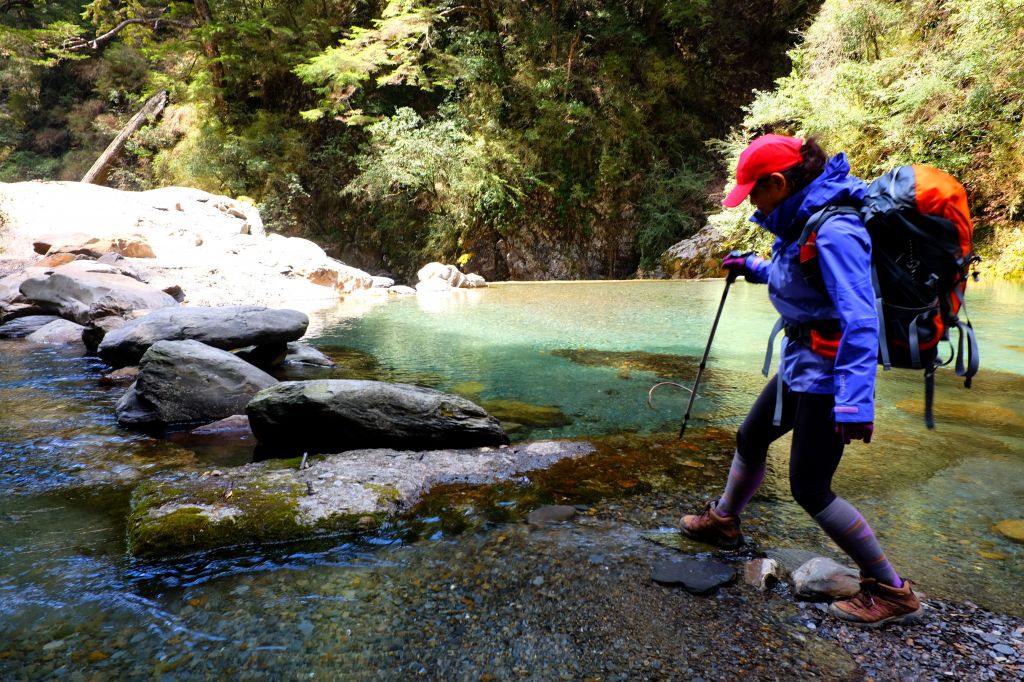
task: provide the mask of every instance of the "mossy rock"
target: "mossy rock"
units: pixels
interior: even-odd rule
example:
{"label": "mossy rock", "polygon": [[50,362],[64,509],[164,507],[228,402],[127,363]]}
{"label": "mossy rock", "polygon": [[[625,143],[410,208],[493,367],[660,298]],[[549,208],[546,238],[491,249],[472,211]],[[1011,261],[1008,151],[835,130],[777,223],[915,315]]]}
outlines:
{"label": "mossy rock", "polygon": [[564,358],[581,365],[588,366],[615,368],[626,373],[634,371],[650,372],[660,376],[672,377],[692,375],[698,365],[695,357],[637,351],[605,351],[593,349],[560,349],[552,351],[552,355]]}
{"label": "mossy rock", "polygon": [[258,542],[273,542],[309,535],[317,529],[301,521],[297,500],[304,491],[297,484],[270,486],[258,481],[239,485],[230,477],[209,476],[172,484],[146,483],[134,490],[128,522],[128,548],[133,555],[141,557],[173,556],[211,548]]}
{"label": "mossy rock", "polygon": [[503,423],[512,423],[533,428],[551,428],[570,425],[574,422],[558,406],[550,406],[536,405],[519,401],[506,399],[481,400],[480,405],[491,415]]}

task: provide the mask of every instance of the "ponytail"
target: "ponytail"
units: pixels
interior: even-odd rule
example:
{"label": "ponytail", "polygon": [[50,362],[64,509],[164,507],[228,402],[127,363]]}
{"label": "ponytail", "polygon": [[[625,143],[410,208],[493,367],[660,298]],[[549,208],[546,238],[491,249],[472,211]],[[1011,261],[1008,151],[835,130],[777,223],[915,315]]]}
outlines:
{"label": "ponytail", "polygon": [[800,150],[803,160],[797,165],[787,170],[781,172],[792,188],[793,193],[799,192],[808,185],[821,174],[829,158],[827,154],[814,137],[809,137],[804,142]]}

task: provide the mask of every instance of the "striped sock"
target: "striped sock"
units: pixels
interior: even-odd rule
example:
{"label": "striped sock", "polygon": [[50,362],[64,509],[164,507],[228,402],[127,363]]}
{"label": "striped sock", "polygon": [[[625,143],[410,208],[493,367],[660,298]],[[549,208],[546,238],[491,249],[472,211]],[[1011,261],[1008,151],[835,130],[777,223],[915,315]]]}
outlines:
{"label": "striped sock", "polygon": [[836,544],[853,559],[860,569],[862,574],[894,587],[901,587],[903,582],[887,559],[872,530],[863,516],[849,502],[837,496],[826,508],[813,517]]}
{"label": "striped sock", "polygon": [[744,461],[736,451],[732,461],[729,475],[725,490],[716,507],[716,511],[720,514],[728,516],[736,516],[741,514],[761,484],[765,476],[765,466],[763,462],[758,466],[753,466]]}

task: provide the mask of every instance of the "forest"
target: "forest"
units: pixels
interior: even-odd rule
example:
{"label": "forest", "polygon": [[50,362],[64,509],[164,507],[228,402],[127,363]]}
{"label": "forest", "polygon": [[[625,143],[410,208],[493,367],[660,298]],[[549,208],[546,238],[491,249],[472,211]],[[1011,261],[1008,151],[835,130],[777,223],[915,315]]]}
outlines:
{"label": "forest", "polygon": [[699,231],[710,220],[723,234],[721,247],[763,246],[740,210],[720,212],[718,202],[736,153],[751,136],[766,130],[817,136],[829,151],[848,151],[856,173],[868,179],[899,163],[933,163],[961,178],[971,194],[981,252],[1002,276],[1021,276],[1024,262],[1024,143],[1021,138],[1024,5],[1018,0],[826,0],[769,0],[527,1],[327,0],[96,0],[92,2],[0,1],[0,182],[35,179],[80,180],[121,127],[157,92],[169,93],[163,114],[138,131],[103,182],[127,190],[182,184],[255,202],[271,231],[313,239],[341,261],[376,272],[406,277],[429,259],[451,262],[492,279],[626,278],[672,271],[662,256],[667,247]]}

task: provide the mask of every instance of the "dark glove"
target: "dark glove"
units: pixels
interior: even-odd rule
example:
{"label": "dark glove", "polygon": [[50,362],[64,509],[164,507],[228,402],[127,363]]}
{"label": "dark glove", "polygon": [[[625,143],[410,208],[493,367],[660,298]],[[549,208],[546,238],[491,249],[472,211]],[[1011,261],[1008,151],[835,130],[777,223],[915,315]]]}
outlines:
{"label": "dark glove", "polygon": [[873,422],[837,422],[835,425],[835,431],[847,446],[854,440],[862,440],[866,443],[870,443],[873,433],[874,426]]}
{"label": "dark glove", "polygon": [[734,250],[724,257],[721,264],[722,269],[729,270],[728,278],[733,281],[739,276],[749,277],[751,271],[747,264],[747,257],[753,254],[750,252],[742,252],[738,250]]}

